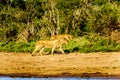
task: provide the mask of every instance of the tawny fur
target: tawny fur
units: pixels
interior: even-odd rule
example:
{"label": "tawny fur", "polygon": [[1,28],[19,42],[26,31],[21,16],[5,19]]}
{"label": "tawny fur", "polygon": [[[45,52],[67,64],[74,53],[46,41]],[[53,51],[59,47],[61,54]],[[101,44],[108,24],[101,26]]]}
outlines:
{"label": "tawny fur", "polygon": [[42,54],[43,49],[44,51],[44,48],[52,48],[51,54],[53,54],[55,49],[58,48],[59,48],[62,53],[64,53],[64,52],[62,48],[62,44],[65,44],[69,43],[65,40],[59,39],[56,39],[52,40],[41,40],[36,43],[36,45],[35,49],[32,54],[33,55],[34,55],[36,51],[40,50],[39,54],[40,53],[41,56]]}
{"label": "tawny fur", "polygon": [[72,36],[68,34],[60,34],[62,35],[57,35],[51,36],[51,40],[58,39],[64,39],[65,40],[66,39],[68,41],[74,38],[72,37],[74,36]]}

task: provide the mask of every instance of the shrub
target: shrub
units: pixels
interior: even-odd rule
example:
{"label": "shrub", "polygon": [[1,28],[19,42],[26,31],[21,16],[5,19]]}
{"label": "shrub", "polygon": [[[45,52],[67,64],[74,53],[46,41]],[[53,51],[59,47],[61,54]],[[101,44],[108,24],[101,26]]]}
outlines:
{"label": "shrub", "polygon": [[29,43],[25,43],[21,42],[20,43],[12,42],[4,42],[6,43],[1,42],[0,45],[0,51],[4,51],[13,52],[32,52],[34,48],[35,43],[33,42]]}

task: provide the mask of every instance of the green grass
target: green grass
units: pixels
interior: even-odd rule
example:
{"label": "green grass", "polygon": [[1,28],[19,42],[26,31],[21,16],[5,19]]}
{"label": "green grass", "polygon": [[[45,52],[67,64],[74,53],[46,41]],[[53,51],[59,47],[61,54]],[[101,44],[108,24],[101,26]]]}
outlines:
{"label": "green grass", "polygon": [[84,53],[93,52],[101,52],[99,51],[104,52],[109,52],[116,51],[120,51],[120,44],[117,44],[108,39],[103,39],[105,38],[98,37],[95,39],[91,40],[86,38],[87,37],[83,37],[79,39],[77,39],[70,41],[68,45],[65,45],[63,46],[65,50],[69,51],[70,52],[86,52]]}
{"label": "green grass", "polygon": [[[93,39],[91,37],[91,39],[85,36],[83,37],[74,39],[74,40],[69,41],[69,42],[66,46],[64,43],[63,47],[64,51],[68,53],[71,52],[84,52],[86,53],[91,52],[100,52],[98,51],[105,52],[120,51],[120,44],[113,43],[111,40],[106,39],[99,37],[97,37]],[[26,43],[20,42],[21,43],[11,42],[0,42],[0,51],[11,52],[32,52],[35,48],[35,42]],[[50,53],[50,49],[45,49],[45,51],[49,51]]]}
{"label": "green grass", "polygon": [[35,42],[27,43],[19,42],[21,43],[11,42],[0,42],[0,51],[14,52],[32,52],[34,48],[35,44]]}

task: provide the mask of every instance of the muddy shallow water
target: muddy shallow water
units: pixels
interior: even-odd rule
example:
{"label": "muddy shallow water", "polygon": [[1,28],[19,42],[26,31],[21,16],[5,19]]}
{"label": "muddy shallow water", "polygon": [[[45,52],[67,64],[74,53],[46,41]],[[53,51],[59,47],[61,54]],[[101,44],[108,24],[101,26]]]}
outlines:
{"label": "muddy shallow water", "polygon": [[105,53],[101,52],[93,53],[70,53],[65,55],[61,54],[48,55],[40,56],[31,56],[31,54],[29,53],[12,53],[0,52],[0,75],[3,76],[20,77],[120,77],[120,52],[109,52]]}

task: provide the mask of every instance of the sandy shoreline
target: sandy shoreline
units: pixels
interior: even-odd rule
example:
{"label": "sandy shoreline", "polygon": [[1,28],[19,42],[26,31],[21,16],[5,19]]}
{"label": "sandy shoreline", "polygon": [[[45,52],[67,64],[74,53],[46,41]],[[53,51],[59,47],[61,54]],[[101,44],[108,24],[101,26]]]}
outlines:
{"label": "sandy shoreline", "polygon": [[14,53],[0,52],[0,76],[4,76],[19,77],[120,77],[120,52],[109,52],[101,53],[103,52],[91,53],[72,53],[64,55],[62,54],[49,55],[39,56],[32,56],[28,53]]}

